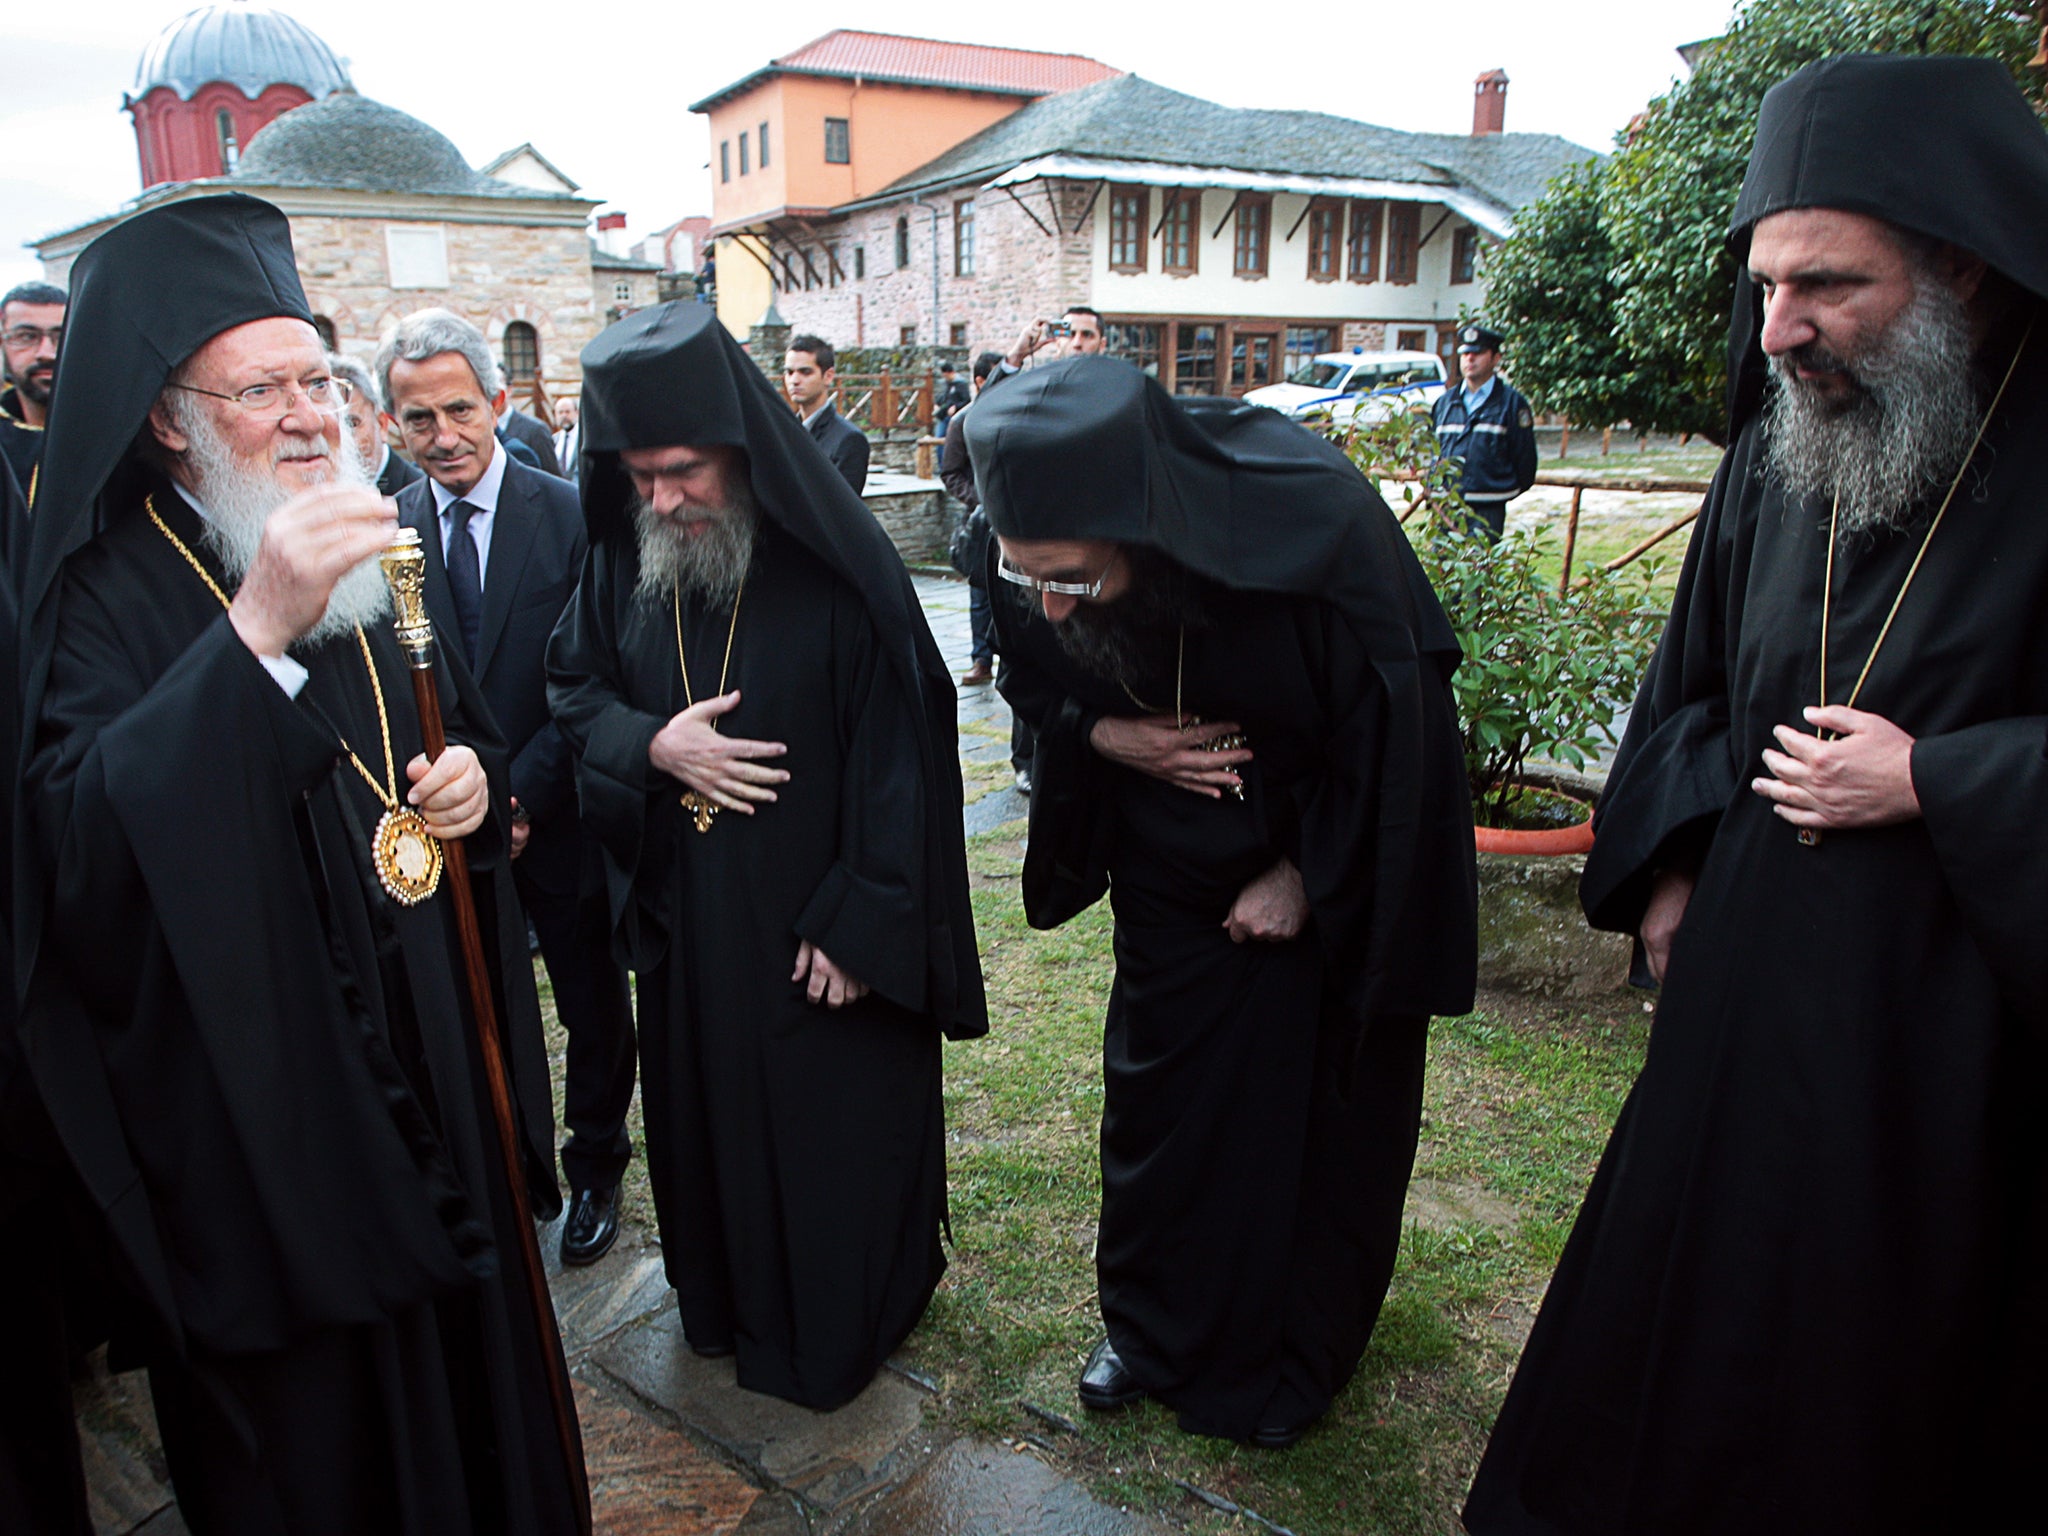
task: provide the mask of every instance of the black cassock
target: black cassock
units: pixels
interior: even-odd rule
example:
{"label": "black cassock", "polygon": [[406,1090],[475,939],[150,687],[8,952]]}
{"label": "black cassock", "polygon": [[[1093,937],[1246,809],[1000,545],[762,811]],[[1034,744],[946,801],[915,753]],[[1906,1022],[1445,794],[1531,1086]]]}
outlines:
{"label": "black cassock", "polygon": [[[2038,459],[2048,436],[2048,368],[2027,361],[1936,536],[1857,703],[1917,737],[1912,770],[1924,818],[1885,829],[1831,832],[1811,848],[1749,788],[1772,730],[1817,701],[1828,509],[1761,482],[1761,429],[1752,421],[1723,463],[1688,555],[1667,632],[1603,799],[1583,894],[1595,925],[1633,932],[1659,864],[1704,859],[1673,947],[1645,1067],[1620,1118],[1537,1322],[1465,1512],[1473,1532],[1918,1532],[1997,1529],[1990,1507],[2039,1452],[2048,1296],[2048,1157],[2042,1143],[2048,1014],[2048,536]],[[1908,531],[1843,540],[1835,561],[1828,698],[1846,699],[1923,540],[1932,508]]]}
{"label": "black cassock", "polygon": [[[369,676],[354,633],[301,655],[311,678],[293,700],[240,641],[201,578],[135,505],[66,564],[26,801],[50,878],[24,1036],[81,1175],[99,1198],[156,1326],[143,1341],[179,1504],[193,1531],[554,1533],[574,1529],[568,1492],[470,1028],[448,892],[408,910],[385,898],[368,861],[369,835],[384,807],[340,751],[344,739],[382,781],[385,759]],[[552,1204],[549,1095],[533,990],[504,889],[500,820],[473,838],[487,939],[501,959],[501,1002],[537,1206]],[[409,678],[387,623],[371,632],[399,777],[421,745]],[[502,757],[467,678],[442,672],[450,735],[478,746],[503,799]],[[154,505],[203,561],[199,520],[161,483]]]}
{"label": "black cassock", "polygon": [[[679,804],[683,787],[648,763],[649,742],[686,701],[672,604],[633,600],[638,563],[630,534],[593,545],[583,582],[550,650],[551,698],[559,725],[579,753],[582,813],[604,847],[625,958],[638,974],[648,1163],[668,1272],[692,1344],[735,1346],[740,1385],[825,1409],[851,1399],[919,1319],[945,1264],[939,1238],[945,1215],[940,1035],[928,991],[925,935],[940,918],[927,908],[929,808],[919,766],[915,706],[884,657],[862,596],[765,516],[734,630],[731,604],[684,596],[680,624],[696,699],[717,695],[729,632],[734,636],[726,686],[743,698],[718,724],[728,734],[787,743],[788,782],[751,816],[722,811],[703,834]],[[791,977],[800,941],[808,939],[873,991],[838,1011],[810,1003]]]}
{"label": "black cassock", "polygon": [[1426,1026],[1423,1012],[1379,1011],[1363,1029],[1347,997],[1329,933],[1314,918],[1294,941],[1233,943],[1222,925],[1241,889],[1284,857],[1304,869],[1312,907],[1330,913],[1370,881],[1388,709],[1377,671],[1339,613],[1314,598],[1202,588],[1203,623],[1187,628],[1179,699],[1189,716],[1238,722],[1256,756],[1244,769],[1245,799],[1211,800],[1097,756],[1086,735],[1101,715],[1173,714],[1177,680],[1170,666],[1129,693],[1068,663],[1046,623],[1005,585],[993,582],[1006,696],[1039,730],[1026,883],[1031,921],[1045,927],[1107,884],[1115,916],[1116,977],[1106,1020],[1098,1281],[1106,1329],[1125,1365],[1193,1431],[1242,1439],[1263,1426],[1304,1424],[1323,1412],[1352,1375],[1370,1336],[1394,1266],[1419,1120]]}

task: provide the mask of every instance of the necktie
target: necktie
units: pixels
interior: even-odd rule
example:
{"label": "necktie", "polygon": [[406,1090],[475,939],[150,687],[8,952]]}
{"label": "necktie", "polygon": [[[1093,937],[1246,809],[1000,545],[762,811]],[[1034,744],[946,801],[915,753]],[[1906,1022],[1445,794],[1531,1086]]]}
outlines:
{"label": "necktie", "polygon": [[468,526],[470,517],[479,509],[462,500],[456,500],[448,509],[452,522],[446,561],[448,581],[465,660],[473,667],[476,660],[482,605],[482,583],[478,549]]}

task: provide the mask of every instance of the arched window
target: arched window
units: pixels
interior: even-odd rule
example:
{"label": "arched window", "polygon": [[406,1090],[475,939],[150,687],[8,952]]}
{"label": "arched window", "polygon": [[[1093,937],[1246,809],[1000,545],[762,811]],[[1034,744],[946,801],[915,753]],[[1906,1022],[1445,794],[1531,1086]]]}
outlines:
{"label": "arched window", "polygon": [[238,146],[233,118],[226,108],[216,110],[216,130],[223,174],[233,172],[238,159]]}
{"label": "arched window", "polygon": [[333,320],[326,316],[315,316],[313,322],[323,348],[330,353],[337,351],[337,338]]}
{"label": "arched window", "polygon": [[537,333],[532,325],[522,320],[507,323],[503,336],[503,360],[507,386],[530,386],[539,372],[539,351]]}
{"label": "arched window", "polygon": [[907,216],[899,216],[895,228],[895,266],[900,270],[910,266],[910,241],[909,222]]}

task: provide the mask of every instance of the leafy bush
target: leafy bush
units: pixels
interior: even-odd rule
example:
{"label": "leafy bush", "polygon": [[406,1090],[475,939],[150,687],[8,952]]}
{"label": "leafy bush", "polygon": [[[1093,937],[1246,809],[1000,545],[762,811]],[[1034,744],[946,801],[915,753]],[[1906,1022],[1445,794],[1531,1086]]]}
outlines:
{"label": "leafy bush", "polygon": [[1657,562],[1641,562],[1612,574],[1596,567],[1559,592],[1550,529],[1511,529],[1497,542],[1467,531],[1468,508],[1458,490],[1456,462],[1440,460],[1429,423],[1405,417],[1340,433],[1339,442],[1359,469],[1372,480],[1396,479],[1417,554],[1451,621],[1465,658],[1453,681],[1475,818],[1500,825],[1527,761],[1534,756],[1582,770],[1604,746],[1615,744],[1614,721],[1633,700],[1664,627],[1664,606],[1650,591],[1658,576]]}

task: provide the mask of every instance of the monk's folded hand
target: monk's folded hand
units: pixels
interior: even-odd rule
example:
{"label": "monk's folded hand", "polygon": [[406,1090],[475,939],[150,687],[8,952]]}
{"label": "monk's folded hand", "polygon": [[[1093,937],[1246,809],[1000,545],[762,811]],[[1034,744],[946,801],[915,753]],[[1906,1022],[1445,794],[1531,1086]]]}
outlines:
{"label": "monk's folded hand", "polygon": [[261,656],[279,656],[322,618],[336,583],[359,563],[378,554],[397,530],[395,505],[368,487],[324,484],[296,494],[273,512],[264,525],[258,549],[229,609],[230,622],[249,649]]}
{"label": "monk's folded hand", "polygon": [[450,745],[432,764],[422,753],[406,764],[406,775],[411,784],[406,799],[421,815],[432,835],[445,839],[467,837],[481,825],[489,806],[489,788],[486,775],[473,749],[463,745]]}
{"label": "monk's folded hand", "polygon": [[1231,721],[1210,721],[1181,727],[1169,714],[1134,717],[1105,716],[1096,722],[1089,737],[1091,746],[1101,756],[1207,797],[1220,799],[1225,791],[1242,786],[1236,769],[1254,756],[1248,748],[1208,751],[1207,743],[1219,737],[1239,733],[1242,727]]}
{"label": "monk's folded hand", "polygon": [[772,803],[778,798],[771,786],[788,781],[790,773],[760,761],[785,755],[786,744],[726,735],[715,729],[717,719],[739,705],[739,689],[701,701],[673,717],[657,734],[648,748],[651,765],[724,808],[752,815],[755,803]]}
{"label": "monk's folded hand", "polygon": [[1773,730],[1782,750],[1764,749],[1762,759],[1770,774],[1752,780],[1752,790],[1772,802],[1775,815],[1801,828],[1838,829],[1882,827],[1917,819],[1922,813],[1912,778],[1911,757],[1914,738],[1882,716],[1839,706],[1803,710],[1808,730],[1782,724]]}
{"label": "monk's folded hand", "polygon": [[1223,925],[1234,943],[1250,941],[1279,942],[1299,936],[1310,913],[1299,868],[1284,859],[1242,889]]}
{"label": "monk's folded hand", "polygon": [[800,941],[792,981],[805,984],[808,1001],[836,1009],[867,995],[869,987],[849,974],[809,941]]}

